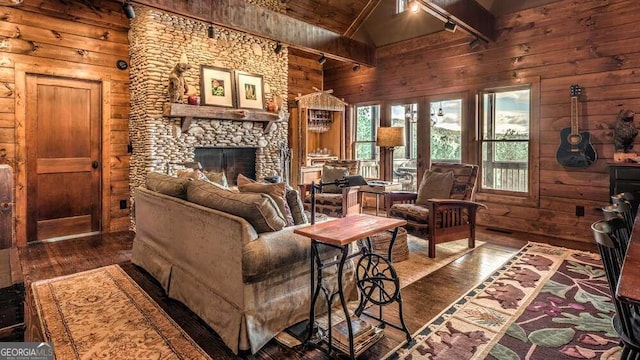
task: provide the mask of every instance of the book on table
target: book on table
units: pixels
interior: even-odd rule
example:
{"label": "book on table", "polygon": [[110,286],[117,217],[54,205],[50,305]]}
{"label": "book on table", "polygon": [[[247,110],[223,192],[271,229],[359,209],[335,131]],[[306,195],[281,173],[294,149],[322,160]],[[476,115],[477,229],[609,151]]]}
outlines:
{"label": "book on table", "polygon": [[[363,335],[355,341],[353,347],[355,356],[359,356],[363,353],[384,336],[383,329],[376,327],[372,327],[371,331],[366,334],[368,335]],[[346,354],[350,353],[348,341],[345,344],[337,340],[333,342],[333,346],[338,350]]]}

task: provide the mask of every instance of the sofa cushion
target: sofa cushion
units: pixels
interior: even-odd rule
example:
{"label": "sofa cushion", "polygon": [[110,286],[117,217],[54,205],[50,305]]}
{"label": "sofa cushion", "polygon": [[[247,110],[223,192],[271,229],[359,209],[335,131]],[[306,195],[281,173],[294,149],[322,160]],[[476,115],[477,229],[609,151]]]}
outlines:
{"label": "sofa cushion", "polygon": [[[290,269],[303,264],[307,264],[310,260],[310,248],[311,242],[309,238],[296,234],[292,231],[298,227],[289,227],[280,231],[260,234],[259,238],[245,245],[242,252],[242,267],[243,281],[246,283],[254,283],[279,274],[286,274]],[[319,254],[322,259],[326,259],[333,258],[340,254],[340,251],[332,247],[322,245],[319,249]]]}
{"label": "sofa cushion", "polygon": [[248,178],[241,174],[239,174],[237,178],[237,184],[239,192],[258,193],[262,193],[270,196],[275,202],[278,209],[287,222],[288,226],[294,225],[294,220],[285,197],[285,183],[282,182],[278,183],[260,183]]}
{"label": "sofa cushion", "polygon": [[[345,167],[339,167],[327,166],[323,166],[322,177],[321,179],[323,183],[330,183],[343,178],[349,175],[349,169]],[[327,186],[323,186],[322,191],[324,193],[342,193],[342,189],[335,185],[329,185]]]}
{"label": "sofa cushion", "polygon": [[428,199],[435,198],[449,198],[453,184],[454,178],[454,173],[449,171],[445,172],[435,172],[430,170],[426,170],[419,186],[417,198],[415,203],[419,205],[427,205]]}
{"label": "sofa cushion", "polygon": [[147,176],[145,184],[147,189],[161,193],[165,195],[171,196],[187,200],[187,186],[190,181],[188,178],[179,178],[156,172],[150,172]]}
{"label": "sofa cushion", "polygon": [[207,179],[204,173],[198,169],[185,169],[181,170],[177,170],[176,174],[178,178],[187,178],[201,180],[207,180]]}
{"label": "sofa cushion", "polygon": [[302,201],[300,197],[299,191],[289,187],[287,187],[285,197],[288,205],[291,211],[292,216],[295,225],[306,224],[308,223],[308,219],[304,210],[304,206]]}
{"label": "sofa cushion", "polygon": [[224,187],[228,187],[228,183],[225,172],[223,171],[219,172],[211,171],[204,171],[204,174],[208,180],[214,183],[216,183],[223,186]]}
{"label": "sofa cushion", "polygon": [[270,196],[264,194],[250,193],[237,193],[223,189],[208,182],[198,180],[194,180],[188,183],[187,192],[187,200],[207,207],[232,214],[243,218],[249,222],[254,228],[259,233],[282,230],[287,223]]}

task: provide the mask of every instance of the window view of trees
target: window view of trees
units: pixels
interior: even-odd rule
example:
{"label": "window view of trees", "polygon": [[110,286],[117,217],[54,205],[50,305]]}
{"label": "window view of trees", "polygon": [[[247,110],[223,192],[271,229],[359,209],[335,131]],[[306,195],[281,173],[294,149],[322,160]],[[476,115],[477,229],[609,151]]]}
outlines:
{"label": "window view of trees", "polygon": [[461,118],[462,108],[462,99],[455,99],[438,102],[431,102],[430,107],[431,131],[431,161],[444,161],[461,162],[462,144],[461,130],[462,122]]}
{"label": "window view of trees", "polygon": [[376,151],[376,130],[379,125],[380,109],[380,105],[369,105],[365,106],[356,106],[356,128],[354,152],[355,154],[355,159],[360,160],[360,174],[367,178],[378,178],[379,162]]}
{"label": "window view of trees", "polygon": [[483,124],[482,145],[482,163],[483,171],[482,188],[489,189],[522,192],[528,192],[529,133],[530,117],[530,89],[528,88],[498,90],[483,93],[482,100],[483,113],[482,120]]}

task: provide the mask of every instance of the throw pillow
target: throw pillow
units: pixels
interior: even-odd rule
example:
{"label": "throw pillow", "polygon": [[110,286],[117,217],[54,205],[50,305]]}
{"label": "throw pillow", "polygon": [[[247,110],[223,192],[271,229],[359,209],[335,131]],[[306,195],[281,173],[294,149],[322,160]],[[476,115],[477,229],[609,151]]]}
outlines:
{"label": "throw pillow", "polygon": [[279,210],[287,222],[288,226],[295,224],[292,214],[285,197],[285,183],[259,183],[241,174],[238,174],[237,181],[238,190],[242,193],[248,192],[255,193],[262,193],[270,196],[275,202]]}
{"label": "throw pillow", "polygon": [[418,189],[418,195],[415,203],[419,205],[426,205],[428,200],[432,198],[449,198],[454,180],[454,175],[452,171],[444,172],[434,172],[430,170],[426,170]]}
{"label": "throw pillow", "polygon": [[203,172],[198,169],[190,169],[186,170],[178,170],[176,174],[178,178],[185,178],[201,180],[205,180],[207,179]]}
{"label": "throw pillow", "polygon": [[187,200],[213,209],[229,213],[243,218],[253,226],[257,233],[278,231],[284,228],[287,223],[281,214],[272,198],[266,194],[248,193],[235,193],[218,187],[209,182],[195,180],[189,182],[187,188]]}
{"label": "throw pillow", "polygon": [[185,178],[179,178],[156,172],[150,172],[147,176],[145,183],[147,189],[171,196],[183,199],[187,199],[187,185],[191,179]]}
{"label": "throw pillow", "polygon": [[304,206],[299,194],[299,191],[289,187],[287,187],[285,196],[293,218],[295,225],[306,224],[308,223],[308,219],[304,210]]}
{"label": "throw pillow", "polygon": [[225,172],[223,171],[218,172],[212,171],[204,171],[204,174],[209,181],[222,185],[224,187],[228,187],[228,183]]}
{"label": "throw pillow", "polygon": [[[321,179],[323,183],[329,183],[343,178],[349,175],[349,169],[344,167],[340,167],[326,166],[326,164],[323,168],[322,175]],[[327,186],[323,186],[322,192],[327,193],[342,193],[342,189],[335,185],[329,185]]]}

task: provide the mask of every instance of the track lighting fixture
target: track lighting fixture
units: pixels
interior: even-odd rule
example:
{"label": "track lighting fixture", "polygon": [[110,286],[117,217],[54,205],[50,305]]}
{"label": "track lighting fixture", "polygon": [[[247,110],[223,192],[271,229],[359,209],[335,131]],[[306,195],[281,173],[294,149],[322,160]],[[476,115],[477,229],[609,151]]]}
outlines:
{"label": "track lighting fixture", "polygon": [[354,72],[358,72],[360,69],[360,64],[356,63],[355,63],[352,68],[353,73]]}
{"label": "track lighting fixture", "polygon": [[447,31],[451,32],[455,32],[457,25],[456,23],[449,19],[447,19],[447,21],[444,25],[444,29]]}
{"label": "track lighting fixture", "polygon": [[417,13],[420,9],[420,5],[417,0],[413,0],[409,5],[409,8],[412,13]]}
{"label": "track lighting fixture", "polygon": [[278,41],[274,49],[274,52],[276,55],[281,53],[283,48],[282,44],[279,42]]}
{"label": "track lighting fixture", "polygon": [[122,9],[126,17],[129,19],[135,18],[135,12],[129,0],[127,0],[123,3],[122,8]]}
{"label": "track lighting fixture", "polygon": [[320,54],[322,55],[317,59],[319,60],[317,60],[319,64],[324,65],[326,63],[327,59],[324,54]]}
{"label": "track lighting fixture", "polygon": [[208,28],[208,38],[212,38],[211,39],[215,38],[215,29],[212,23]]}
{"label": "track lighting fixture", "polygon": [[473,50],[477,49],[478,47],[484,43],[484,42],[481,38],[477,37],[469,43],[469,47]]}

